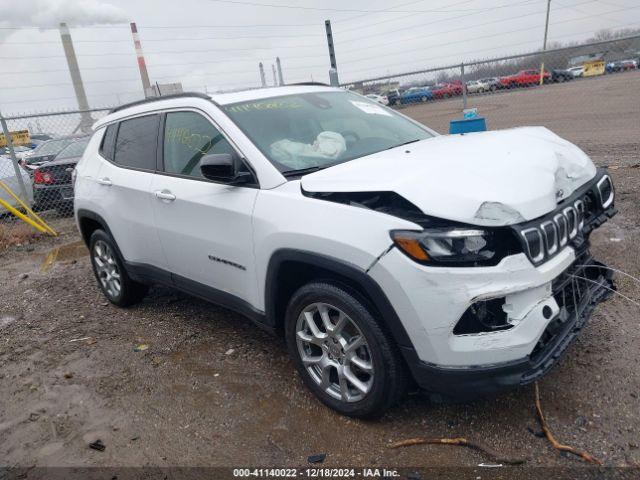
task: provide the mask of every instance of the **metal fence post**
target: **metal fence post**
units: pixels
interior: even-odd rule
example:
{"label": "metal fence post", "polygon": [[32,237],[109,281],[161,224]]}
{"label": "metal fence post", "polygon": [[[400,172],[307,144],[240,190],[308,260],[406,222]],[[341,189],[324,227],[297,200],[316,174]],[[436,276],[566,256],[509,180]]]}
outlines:
{"label": "metal fence post", "polygon": [[325,25],[330,61],[331,70],[330,68],[330,84],[338,88],[339,84],[337,65],[333,40],[331,24],[330,20],[326,20]]}
{"label": "metal fence post", "polygon": [[28,202],[28,198],[25,185],[23,180],[21,168],[18,163],[13,144],[13,141],[9,131],[5,119],[0,112],[0,121],[9,151],[13,166],[15,174],[19,184],[23,201],[26,203]]}
{"label": "metal fence post", "polygon": [[467,90],[465,78],[465,74],[464,63],[461,63],[460,68],[461,72],[462,94],[463,106],[463,110],[467,108]]}

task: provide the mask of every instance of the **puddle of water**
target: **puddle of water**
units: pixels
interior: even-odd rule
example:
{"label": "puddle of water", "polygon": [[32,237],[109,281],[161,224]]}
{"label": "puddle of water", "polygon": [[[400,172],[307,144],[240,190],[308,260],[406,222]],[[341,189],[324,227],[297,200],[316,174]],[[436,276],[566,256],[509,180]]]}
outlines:
{"label": "puddle of water", "polygon": [[88,250],[82,239],[74,242],[56,247],[46,253],[40,267],[40,272],[44,273],[50,270],[54,263],[77,259],[88,254]]}

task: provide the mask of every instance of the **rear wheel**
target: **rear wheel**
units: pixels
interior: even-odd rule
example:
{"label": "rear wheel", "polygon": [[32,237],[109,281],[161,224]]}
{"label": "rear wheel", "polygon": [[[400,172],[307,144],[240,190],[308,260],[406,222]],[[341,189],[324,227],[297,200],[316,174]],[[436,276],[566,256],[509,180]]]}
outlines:
{"label": "rear wheel", "polygon": [[99,286],[106,298],[112,303],[121,307],[129,306],[141,301],[148,291],[148,286],[137,282],[131,279],[124,268],[124,263],[116,247],[115,242],[105,231],[98,229],[90,237],[90,254],[93,270]]}
{"label": "rear wheel", "polygon": [[370,312],[359,299],[336,285],[325,283],[313,283],[300,288],[290,300],[285,319],[285,334],[289,352],[305,384],[323,403],[343,414],[355,417],[370,417],[380,415],[399,400],[406,393],[407,379],[404,363],[393,341],[379,326]]}

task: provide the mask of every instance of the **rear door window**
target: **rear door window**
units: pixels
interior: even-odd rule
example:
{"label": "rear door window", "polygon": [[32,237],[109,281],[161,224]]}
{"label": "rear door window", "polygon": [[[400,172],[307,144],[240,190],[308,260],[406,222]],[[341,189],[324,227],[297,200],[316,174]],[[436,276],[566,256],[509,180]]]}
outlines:
{"label": "rear door window", "polygon": [[114,157],[113,161],[117,164],[126,167],[148,170],[155,170],[159,121],[159,115],[149,115],[121,121],[117,134]]}

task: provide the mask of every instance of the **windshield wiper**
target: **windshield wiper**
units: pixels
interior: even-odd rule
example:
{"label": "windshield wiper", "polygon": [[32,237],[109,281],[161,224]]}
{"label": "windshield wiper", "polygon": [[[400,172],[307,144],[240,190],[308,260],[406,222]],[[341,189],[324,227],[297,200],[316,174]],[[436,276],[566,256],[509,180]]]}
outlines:
{"label": "windshield wiper", "polygon": [[290,170],[282,172],[282,175],[286,177],[304,175],[306,174],[315,172],[323,169],[327,167],[314,166],[312,167],[304,168],[300,169]]}
{"label": "windshield wiper", "polygon": [[415,140],[410,140],[400,144],[392,146],[384,150],[389,150],[395,148],[396,148],[421,141],[423,139],[413,139]]}

